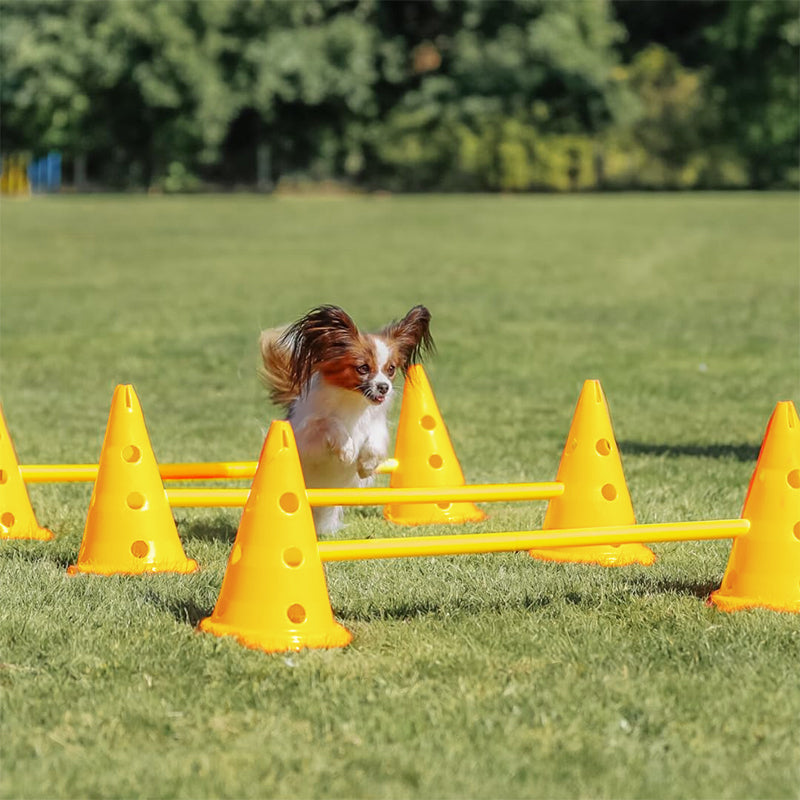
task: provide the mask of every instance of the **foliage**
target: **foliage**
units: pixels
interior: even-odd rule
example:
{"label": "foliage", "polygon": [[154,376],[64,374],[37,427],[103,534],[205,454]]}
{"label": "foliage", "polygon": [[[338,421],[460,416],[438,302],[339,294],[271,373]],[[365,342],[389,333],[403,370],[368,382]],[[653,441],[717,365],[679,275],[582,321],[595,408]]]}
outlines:
{"label": "foliage", "polygon": [[399,189],[557,190],[628,185],[674,187],[783,184],[797,179],[799,22],[797,0],[710,0],[700,3],[650,3],[646,15],[625,0],[512,0],[493,4],[478,0],[305,0],[300,4],[269,0],[187,0],[93,3],[80,0],[0,0],[0,133],[5,151],[61,149],[68,160],[89,159],[90,178],[105,185],[167,187],[171,163],[210,182],[273,185],[283,176],[303,174],[315,180],[343,178],[365,186]]}
{"label": "foliage", "polygon": [[747,165],[750,185],[758,188],[785,183],[791,177],[798,182],[798,143],[800,139],[800,81],[797,76],[800,56],[800,7],[795,0],[771,0],[757,3],[731,3],[729,12],[718,27],[709,31],[715,86],[719,96],[720,129],[724,138],[735,148]]}

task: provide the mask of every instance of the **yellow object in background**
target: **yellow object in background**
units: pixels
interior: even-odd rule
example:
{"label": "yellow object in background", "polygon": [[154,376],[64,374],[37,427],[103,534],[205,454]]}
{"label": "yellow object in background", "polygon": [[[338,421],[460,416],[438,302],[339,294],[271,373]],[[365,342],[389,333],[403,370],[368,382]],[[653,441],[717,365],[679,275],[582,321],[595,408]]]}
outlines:
{"label": "yellow object in background", "polygon": [[22,155],[12,155],[2,159],[2,170],[0,174],[0,194],[13,197],[30,197],[31,190],[27,172],[28,164],[28,158]]}

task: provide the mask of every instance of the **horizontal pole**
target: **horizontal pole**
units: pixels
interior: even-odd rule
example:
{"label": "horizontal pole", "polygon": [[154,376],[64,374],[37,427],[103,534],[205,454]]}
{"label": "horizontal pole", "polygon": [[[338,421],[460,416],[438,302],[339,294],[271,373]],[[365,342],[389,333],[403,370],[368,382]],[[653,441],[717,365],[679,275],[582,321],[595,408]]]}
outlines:
{"label": "horizontal pole", "polygon": [[[159,465],[159,471],[163,480],[236,479],[253,479],[259,462],[253,461],[242,462],[168,463]],[[93,482],[97,479],[98,464],[54,464],[52,465],[20,465],[20,470],[24,481],[28,483]],[[399,463],[394,459],[387,459],[378,466],[376,472],[382,474],[391,473],[397,469]]]}
{"label": "horizontal pole", "polygon": [[323,562],[349,561],[376,559],[498,553],[543,548],[594,545],[619,545],[628,543],[661,542],[736,538],[747,533],[750,527],[749,519],[647,524],[587,529],[553,530],[448,535],[362,540],[327,540],[318,542],[319,555]]}
{"label": "horizontal pole", "polygon": [[[550,482],[546,483],[469,485],[454,487],[398,488],[358,488],[306,489],[310,506],[330,506],[334,505],[353,506],[418,503],[486,502],[550,499],[563,495],[564,483]],[[249,495],[249,489],[182,489],[166,489],[170,504],[174,507],[244,507]]]}
{"label": "horizontal pole", "polygon": [[20,465],[19,469],[23,479],[27,483],[57,483],[92,482],[96,480],[98,469],[98,464],[65,464],[43,465],[35,464],[33,465]]}

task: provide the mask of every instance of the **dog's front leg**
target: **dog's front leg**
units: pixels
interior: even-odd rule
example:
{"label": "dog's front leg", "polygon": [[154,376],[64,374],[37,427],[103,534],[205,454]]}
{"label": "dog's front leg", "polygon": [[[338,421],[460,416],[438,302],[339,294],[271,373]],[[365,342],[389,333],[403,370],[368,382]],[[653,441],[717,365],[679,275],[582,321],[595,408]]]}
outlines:
{"label": "dog's front leg", "polygon": [[351,464],[355,462],[357,454],[355,444],[345,427],[335,418],[327,417],[316,417],[309,420],[295,431],[298,448],[306,461],[311,462],[328,460],[333,455],[345,464]]}
{"label": "dog's front leg", "polygon": [[388,446],[388,435],[382,433],[379,435],[374,435],[367,438],[359,451],[356,463],[358,474],[361,479],[365,479],[371,477],[375,472],[378,467],[386,457]]}

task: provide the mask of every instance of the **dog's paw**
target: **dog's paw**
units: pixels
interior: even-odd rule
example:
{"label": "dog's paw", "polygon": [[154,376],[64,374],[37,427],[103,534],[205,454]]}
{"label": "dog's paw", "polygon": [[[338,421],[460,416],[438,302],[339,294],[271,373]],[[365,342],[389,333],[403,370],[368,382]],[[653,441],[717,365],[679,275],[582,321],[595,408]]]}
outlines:
{"label": "dog's paw", "polygon": [[346,441],[339,450],[338,453],[339,460],[344,464],[350,465],[356,461],[357,455],[356,447],[353,441],[350,437],[347,437]]}
{"label": "dog's paw", "polygon": [[356,461],[357,455],[356,447],[351,437],[343,431],[329,434],[328,439],[328,445],[330,450],[338,459],[342,464],[351,465]]}
{"label": "dog's paw", "polygon": [[363,448],[360,452],[356,463],[358,475],[361,479],[365,479],[373,475],[383,459],[382,454],[370,448]]}

